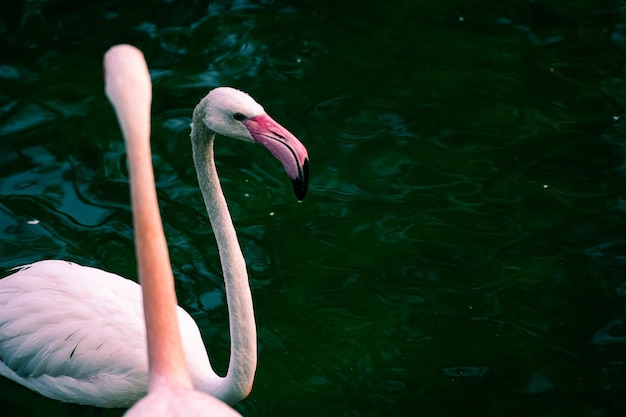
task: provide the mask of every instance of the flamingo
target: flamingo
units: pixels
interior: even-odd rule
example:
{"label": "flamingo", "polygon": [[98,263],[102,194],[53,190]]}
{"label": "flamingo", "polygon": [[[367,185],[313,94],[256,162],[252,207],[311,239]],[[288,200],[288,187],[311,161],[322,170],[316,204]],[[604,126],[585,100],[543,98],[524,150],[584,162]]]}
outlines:
{"label": "flamingo", "polygon": [[210,414],[214,416],[241,416],[223,402],[208,394],[194,390],[183,352],[176,310],[177,305],[173,274],[159,210],[150,151],[150,118],[151,82],[147,66],[142,53],[131,45],[119,45],[110,49],[105,55],[105,81],[107,95],[116,111],[125,138],[129,164],[129,172],[139,278],[142,290],[147,339],[149,371],[149,393],[126,412],[125,416],[134,417],[151,416],[190,416]]}
{"label": "flamingo", "polygon": [[[141,288],[137,283],[106,271],[61,260],[45,260],[17,268],[17,272],[0,280],[0,374],[47,397],[61,401],[103,408],[129,407],[147,394],[149,384],[147,347]],[[228,87],[219,87],[210,91],[194,109],[191,130],[192,153],[201,191],[217,243],[224,279],[229,320],[231,345],[228,369],[225,376],[220,376],[213,370],[198,328],[191,316],[178,306],[176,310],[185,358],[194,388],[231,405],[245,398],[251,390],[257,363],[256,328],[252,301],[245,262],[219,181],[214,161],[213,145],[216,134],[264,145],[282,164],[292,182],[294,191],[300,202],[306,194],[308,181],[308,155],[306,149],[295,136],[271,118],[257,102],[244,92]],[[138,127],[120,118],[130,137]]]}

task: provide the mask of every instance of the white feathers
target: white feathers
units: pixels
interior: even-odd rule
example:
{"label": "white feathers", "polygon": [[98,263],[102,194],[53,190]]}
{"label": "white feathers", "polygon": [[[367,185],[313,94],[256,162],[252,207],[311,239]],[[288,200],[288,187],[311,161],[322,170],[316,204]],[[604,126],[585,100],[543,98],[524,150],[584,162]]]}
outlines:
{"label": "white feathers", "polygon": [[[146,339],[140,286],[135,282],[98,269],[58,260],[46,260],[22,267],[14,274],[0,280],[0,374],[53,399],[102,407],[128,407],[147,393],[147,379],[148,371]],[[178,314],[187,358],[194,380],[206,379],[211,367],[198,329],[192,318],[179,307]]]}

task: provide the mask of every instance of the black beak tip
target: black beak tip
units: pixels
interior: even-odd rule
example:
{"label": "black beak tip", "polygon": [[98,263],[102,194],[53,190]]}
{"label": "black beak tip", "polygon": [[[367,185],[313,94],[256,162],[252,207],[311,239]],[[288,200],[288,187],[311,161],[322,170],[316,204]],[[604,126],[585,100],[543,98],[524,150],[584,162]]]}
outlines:
{"label": "black beak tip", "polygon": [[308,189],[309,173],[309,166],[308,159],[305,159],[300,171],[300,175],[296,178],[292,179],[292,183],[294,191],[299,202],[303,200],[306,195]]}

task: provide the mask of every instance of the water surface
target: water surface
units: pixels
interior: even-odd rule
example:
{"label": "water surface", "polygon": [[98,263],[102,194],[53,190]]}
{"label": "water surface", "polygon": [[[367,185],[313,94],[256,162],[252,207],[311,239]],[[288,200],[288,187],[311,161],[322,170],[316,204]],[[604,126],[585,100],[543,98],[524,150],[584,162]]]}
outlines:
{"label": "water surface", "polygon": [[[93,4],[48,0],[2,6],[0,55],[0,270],[45,258],[64,258],[136,278],[124,148],[114,115],[103,93],[101,56],[113,43],[130,42],[144,50],[154,82],[153,151],[161,206],[181,303],[197,320],[217,368],[223,372],[228,359],[227,315],[217,254],[192,167],[188,131],[192,109],[210,88],[226,84],[248,91],[278,120],[306,143],[311,159],[311,190],[302,205],[297,203],[281,167],[261,148],[222,139],[217,144],[218,169],[250,271],[259,333],[259,365],[253,393],[235,407],[245,416],[523,416],[621,416],[626,412],[625,383],[626,210],[624,133],[626,20],[620,2],[422,2],[404,1],[375,3],[310,1],[120,2]],[[0,382],[0,415],[66,415],[63,407],[2,378]],[[111,410],[105,416],[120,416],[124,410]]]}

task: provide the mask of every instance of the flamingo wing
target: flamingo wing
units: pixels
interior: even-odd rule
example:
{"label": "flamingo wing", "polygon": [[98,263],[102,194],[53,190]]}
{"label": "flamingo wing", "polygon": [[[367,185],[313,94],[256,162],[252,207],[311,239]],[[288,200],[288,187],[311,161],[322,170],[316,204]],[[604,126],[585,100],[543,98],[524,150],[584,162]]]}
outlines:
{"label": "flamingo wing", "polygon": [[41,261],[21,268],[14,274],[0,280],[0,374],[54,399],[104,407],[128,406],[145,394],[147,387],[147,363],[145,333],[140,286],[132,281],[101,270],[64,261]]}

